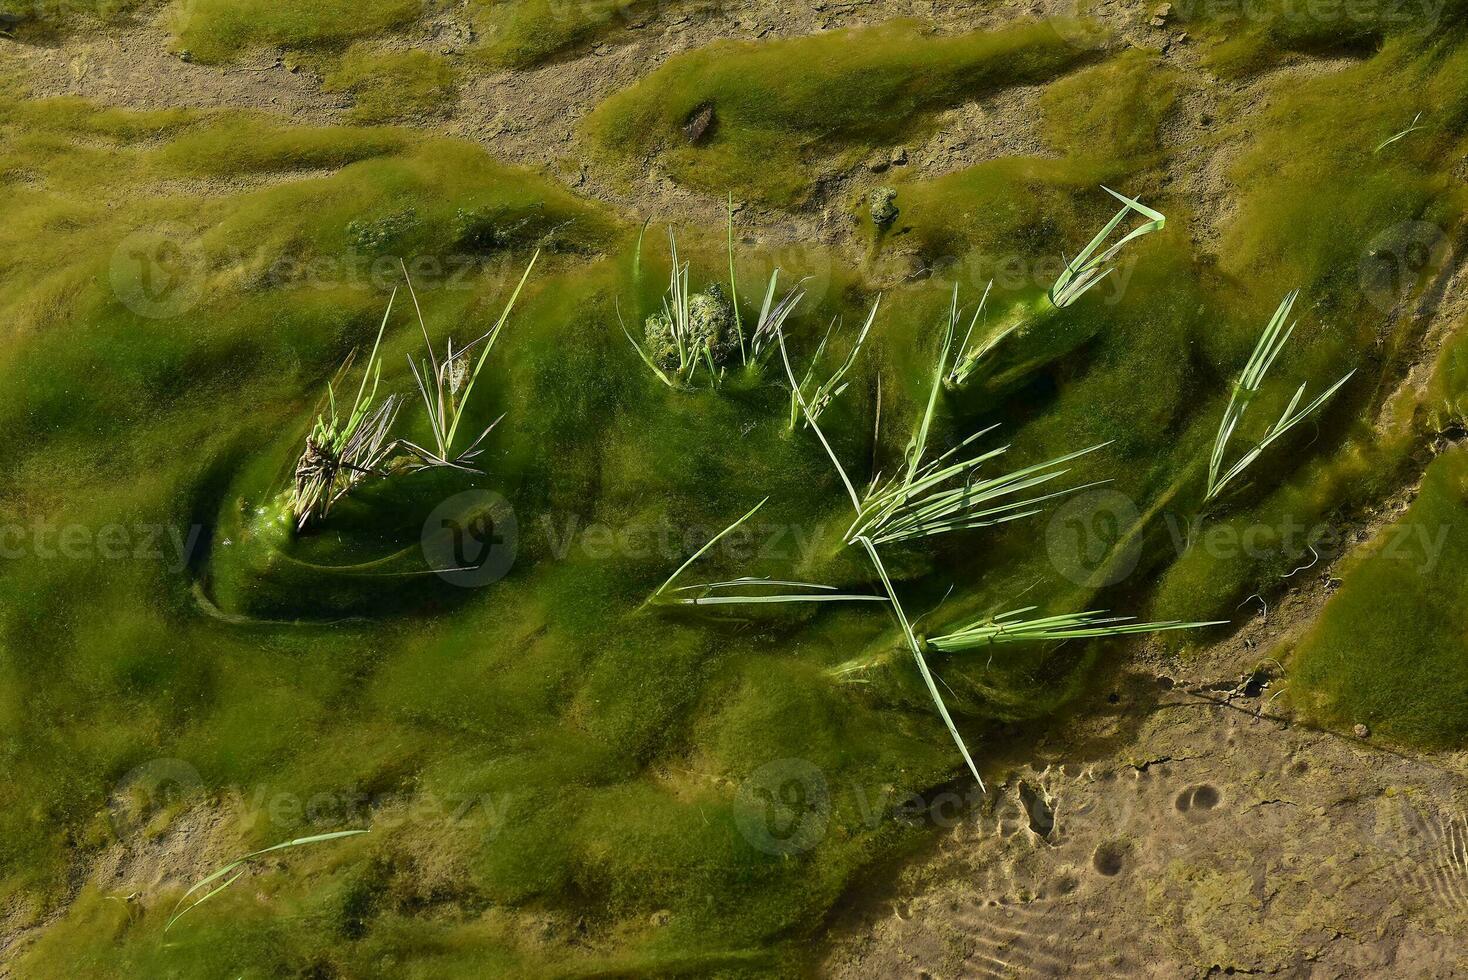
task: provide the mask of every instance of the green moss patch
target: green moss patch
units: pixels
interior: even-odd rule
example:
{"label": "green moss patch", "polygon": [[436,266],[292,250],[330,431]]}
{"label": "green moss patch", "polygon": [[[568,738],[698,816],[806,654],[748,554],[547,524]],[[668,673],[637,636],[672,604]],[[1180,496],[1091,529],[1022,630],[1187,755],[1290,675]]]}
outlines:
{"label": "green moss patch", "polygon": [[[1029,24],[997,32],[947,36],[924,35],[913,23],[899,22],[879,27],[838,31],[810,37],[765,43],[723,42],[675,58],[631,88],[608,99],[587,119],[586,134],[605,149],[631,158],[655,153],[676,178],[691,185],[784,205],[800,204],[810,192],[811,164],[817,159],[921,133],[929,116],[960,102],[1009,85],[1041,83],[1084,61],[1091,52],[1066,41],[1048,25]],[[709,122],[693,137],[696,116],[710,110]]]}
{"label": "green moss patch", "polygon": [[422,5],[414,0],[310,0],[300,3],[283,4],[262,0],[197,0],[177,9],[174,29],[180,47],[202,62],[221,61],[242,50],[267,45],[280,45],[288,47],[340,46],[353,39],[373,36],[413,21],[422,14]]}
{"label": "green moss patch", "polygon": [[1468,453],[1456,448],[1430,465],[1417,497],[1404,515],[1378,532],[1366,552],[1350,564],[1339,591],[1328,602],[1319,621],[1299,643],[1290,662],[1290,696],[1313,722],[1343,728],[1362,723],[1384,738],[1402,744],[1438,748],[1461,745],[1468,736],[1468,669],[1463,650],[1468,631],[1468,508]]}
{"label": "green moss patch", "polygon": [[347,91],[354,97],[354,104],[349,114],[353,121],[370,124],[395,121],[444,111],[457,92],[457,72],[443,57],[424,51],[376,52],[362,46],[354,46],[345,53],[337,67],[326,76],[324,86],[328,91]]}

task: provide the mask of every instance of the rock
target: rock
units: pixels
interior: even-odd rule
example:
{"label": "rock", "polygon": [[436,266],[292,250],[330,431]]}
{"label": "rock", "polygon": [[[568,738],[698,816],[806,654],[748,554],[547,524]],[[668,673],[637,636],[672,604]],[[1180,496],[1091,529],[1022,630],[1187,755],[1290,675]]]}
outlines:
{"label": "rock", "polygon": [[712,103],[705,103],[692,111],[683,126],[683,130],[690,143],[696,144],[706,136],[715,123],[715,112]]}
{"label": "rock", "polygon": [[874,173],[881,173],[887,170],[889,166],[889,162],[886,158],[878,157],[871,160],[867,163],[868,169]]}
{"label": "rock", "polygon": [[177,52],[177,57],[183,62],[188,63],[192,63],[193,59],[192,52],[188,49],[182,49]]}
{"label": "rock", "polygon": [[649,921],[652,926],[657,927],[662,927],[667,925],[672,919],[672,912],[665,909],[652,913]]}
{"label": "rock", "polygon": [[1364,724],[1358,723],[1354,726],[1353,731],[1356,737],[1362,739],[1368,738],[1370,735],[1370,729]]}
{"label": "rock", "polygon": [[873,189],[868,196],[868,202],[873,223],[879,228],[885,228],[891,225],[896,219],[900,212],[894,203],[897,196],[896,190],[890,187],[884,186]]}
{"label": "rock", "polygon": [[908,152],[905,146],[898,146],[892,151],[889,162],[894,166],[902,166],[908,164]]}

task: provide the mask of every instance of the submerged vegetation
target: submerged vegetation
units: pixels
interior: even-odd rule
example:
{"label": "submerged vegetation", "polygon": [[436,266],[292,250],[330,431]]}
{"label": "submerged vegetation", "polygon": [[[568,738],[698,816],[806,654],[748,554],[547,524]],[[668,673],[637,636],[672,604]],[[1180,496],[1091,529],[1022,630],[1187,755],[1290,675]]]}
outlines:
{"label": "submerged vegetation", "polygon": [[[1468,672],[1461,660],[1464,351],[1444,297],[1461,231],[1468,47],[1455,27],[1424,37],[1378,22],[1346,41],[1253,24],[1237,38],[1183,10],[1196,56],[1252,87],[1216,93],[1219,118],[1194,127],[1189,65],[1141,45],[1118,51],[1090,32],[1029,21],[987,32],[902,22],[769,40],[729,40],[617,66],[638,79],[609,94],[549,162],[606,168],[573,188],[492,158],[503,149],[428,133],[478,71],[580,57],[627,25],[656,38],[684,8],[609,1],[560,10],[529,0],[475,6],[480,33],[455,54],[417,50],[455,11],[322,0],[281,8],[216,0],[162,8],[200,72],[266,44],[321,71],[344,119],[419,126],[306,126],[274,114],[192,109],[133,111],[6,87],[0,97],[1,438],[7,451],[0,587],[0,878],[22,976],[434,975],[790,975],[808,971],[820,931],[852,885],[925,840],[903,798],[962,778],[1005,779],[1004,733],[1081,705],[1141,641],[1150,663],[1203,657],[1217,626],[1330,568],[1340,585],[1292,649],[1276,648],[1286,704],[1320,726],[1366,724],[1394,745],[1462,746]],[[594,191],[664,173],[681,187],[671,201],[730,213],[726,227],[650,226],[590,198]],[[921,142],[973,105],[1035,107],[1022,138],[927,156]],[[1321,534],[1359,528],[1434,456],[1416,500],[1338,567]],[[1353,57],[1272,78],[1250,73],[1302,50]],[[1217,151],[1234,198],[1176,174]],[[791,785],[819,803],[810,816],[790,804]]]}

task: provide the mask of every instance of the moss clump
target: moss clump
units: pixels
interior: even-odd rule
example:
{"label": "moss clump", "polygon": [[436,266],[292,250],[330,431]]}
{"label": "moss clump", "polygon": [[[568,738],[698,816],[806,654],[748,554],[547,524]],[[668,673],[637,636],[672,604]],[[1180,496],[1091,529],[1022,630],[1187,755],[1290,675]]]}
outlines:
{"label": "moss clump", "polygon": [[[688,297],[688,331],[683,340],[683,356],[692,356],[702,361],[705,351],[716,366],[725,364],[737,345],[732,308],[720,284],[711,282],[705,290]],[[646,349],[655,362],[666,370],[677,370],[681,362],[679,341],[675,338],[672,322],[667,311],[662,309],[648,317],[644,329]]]}
{"label": "moss clump", "polygon": [[489,38],[480,50],[483,57],[496,66],[526,67],[543,61],[589,41],[615,27],[643,9],[655,6],[648,0],[584,0],[571,6],[551,0],[476,0],[476,6],[482,11],[479,17],[480,30]]}
{"label": "moss clump", "polygon": [[[846,30],[768,43],[722,42],[676,57],[629,89],[611,96],[585,121],[585,133],[606,151],[632,158],[659,152],[663,163],[684,183],[782,205],[799,204],[810,194],[811,162],[844,152],[867,153],[863,143],[892,143],[925,129],[932,114],[992,90],[1047,80],[1086,60],[1091,54],[1042,24],[1026,24],[1001,31],[944,37],[925,34],[912,23],[899,22],[878,27]],[[719,124],[696,145],[691,145],[682,127],[703,106],[712,106]]]}
{"label": "moss clump", "polygon": [[246,48],[274,44],[297,48],[340,45],[355,38],[370,37],[411,22],[422,15],[423,6],[415,0],[308,0],[287,4],[263,0],[195,0],[178,9],[174,29],[181,47],[188,49],[195,60],[217,63]]}
{"label": "moss clump", "polygon": [[891,187],[883,186],[872,190],[868,195],[867,202],[872,222],[879,229],[884,229],[891,226],[900,213],[895,203],[897,196],[897,191]]}
{"label": "moss clump", "polygon": [[413,117],[444,112],[458,91],[457,72],[443,57],[425,51],[379,52],[362,45],[355,45],[346,52],[335,69],[325,76],[325,90],[351,93],[355,102],[348,115],[353,121],[372,124],[399,121]]}
{"label": "moss clump", "polygon": [[1401,744],[1437,748],[1461,745],[1468,736],[1468,665],[1463,656],[1463,637],[1468,634],[1468,532],[1463,514],[1468,513],[1468,451],[1456,448],[1430,465],[1418,496],[1401,519],[1381,529],[1364,555],[1353,561],[1317,624],[1299,643],[1290,665],[1290,696],[1311,721],[1349,730],[1354,724],[1366,724],[1374,734]]}

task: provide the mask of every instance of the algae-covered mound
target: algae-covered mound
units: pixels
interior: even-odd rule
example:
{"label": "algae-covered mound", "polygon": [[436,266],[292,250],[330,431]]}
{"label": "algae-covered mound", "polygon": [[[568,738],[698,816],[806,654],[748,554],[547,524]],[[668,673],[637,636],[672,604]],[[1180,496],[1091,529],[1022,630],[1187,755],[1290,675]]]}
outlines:
{"label": "algae-covered mound", "polygon": [[[714,365],[723,365],[737,345],[732,309],[719,283],[712,283],[704,291],[688,296],[687,319],[687,337],[681,341],[684,348],[692,351],[695,360],[702,360],[704,351]],[[647,317],[645,325],[646,348],[656,364],[667,370],[676,370],[687,357],[686,351],[680,351],[680,338],[676,336],[669,310],[660,310]]]}
{"label": "algae-covered mound", "polygon": [[[914,22],[898,23],[763,43],[721,42],[681,55],[629,88],[610,97],[585,121],[586,134],[611,154],[629,158],[655,152],[677,178],[694,186],[737,193],[776,204],[799,204],[809,198],[814,166],[824,157],[866,152],[862,147],[928,132],[933,114],[994,90],[1048,80],[1084,62],[1091,55],[1087,45],[1068,41],[1047,24],[1023,24],[1000,31],[944,36],[926,35]],[[711,105],[719,123],[707,138],[691,146],[683,127],[697,110]]]}
{"label": "algae-covered mound", "polygon": [[1339,591],[1329,600],[1318,623],[1301,642],[1292,656],[1292,695],[1313,720],[1348,730],[1359,724],[1388,741],[1436,748],[1461,746],[1468,737],[1468,664],[1463,653],[1467,629],[1468,537],[1464,533],[1464,509],[1468,502],[1468,455],[1460,447],[1437,459],[1429,468],[1417,498],[1401,518],[1382,527],[1364,553],[1350,562]]}

